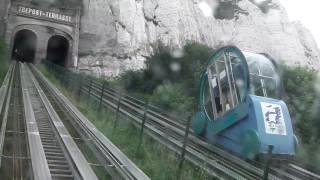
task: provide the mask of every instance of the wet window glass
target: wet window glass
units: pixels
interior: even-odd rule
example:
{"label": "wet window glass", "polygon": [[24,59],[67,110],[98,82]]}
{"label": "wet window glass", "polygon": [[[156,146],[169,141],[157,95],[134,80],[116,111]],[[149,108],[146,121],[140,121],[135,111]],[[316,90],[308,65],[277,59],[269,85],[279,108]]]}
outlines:
{"label": "wet window glass", "polygon": [[261,54],[245,53],[246,58],[248,63],[250,78],[250,89],[249,93],[254,95],[273,98],[278,96],[279,95],[278,90],[279,92],[279,76],[275,69],[275,68],[272,62],[268,58]]}
{"label": "wet window glass", "polygon": [[209,90],[211,98],[211,104],[213,108],[208,108],[206,110],[211,109],[214,113],[208,112],[206,113],[211,115],[211,114],[215,117],[221,117],[227,112],[233,109],[244,99],[245,93],[245,89],[244,70],[240,60],[236,55],[228,52],[224,52],[216,59],[214,63],[209,66],[207,70],[209,83]]}
{"label": "wet window glass", "polygon": [[[98,179],[218,179],[320,179],[320,38],[319,11],[320,1],[276,0],[0,0],[0,180],[44,179],[59,178],[96,180],[85,176],[89,174],[96,175]],[[38,173],[45,173],[49,178],[41,178]],[[78,161],[71,152],[77,152]],[[38,162],[46,168],[39,169]]]}

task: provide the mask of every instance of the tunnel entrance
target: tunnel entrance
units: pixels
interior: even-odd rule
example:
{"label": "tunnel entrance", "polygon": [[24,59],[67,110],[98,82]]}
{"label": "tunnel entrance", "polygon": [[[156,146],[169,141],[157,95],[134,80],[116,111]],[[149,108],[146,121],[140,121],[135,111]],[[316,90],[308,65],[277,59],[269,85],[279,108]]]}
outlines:
{"label": "tunnel entrance", "polygon": [[19,61],[26,62],[34,63],[35,58],[36,46],[37,42],[37,38],[35,33],[29,30],[24,29],[17,32],[14,39],[14,43],[12,53],[12,59]]}
{"label": "tunnel entrance", "polygon": [[46,58],[47,60],[52,62],[61,66],[67,66],[67,61],[69,49],[69,43],[67,39],[65,37],[56,35],[56,36],[51,37],[48,42],[47,52],[47,56]]}
{"label": "tunnel entrance", "polygon": [[81,16],[81,8],[77,6],[72,8],[66,7],[62,4],[33,3],[31,0],[24,2],[20,0],[15,0],[15,3],[9,3],[6,9],[6,14],[5,18],[6,22],[6,27],[4,31],[4,37],[5,41],[10,47],[10,58],[31,63],[38,64],[47,59],[56,64],[69,68],[77,68],[78,66],[79,39]]}

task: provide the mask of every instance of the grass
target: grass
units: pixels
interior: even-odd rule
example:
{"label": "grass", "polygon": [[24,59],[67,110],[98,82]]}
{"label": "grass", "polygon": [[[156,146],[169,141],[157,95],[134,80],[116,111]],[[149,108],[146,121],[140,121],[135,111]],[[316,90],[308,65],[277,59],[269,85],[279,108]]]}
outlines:
{"label": "grass", "polygon": [[[120,116],[117,123],[117,127],[114,131],[115,114],[108,110],[98,111],[97,103],[93,100],[83,96],[79,99],[73,94],[63,87],[59,81],[42,66],[38,66],[42,72],[65,96],[69,98],[76,107],[107,137],[124,153],[141,169],[152,179],[161,180],[174,179],[178,179],[179,175],[178,171],[179,159],[178,155],[163,145],[157,142],[147,135],[143,135],[140,148],[138,150],[140,139],[140,129],[134,126],[130,120]],[[187,180],[192,179],[196,180],[201,179],[217,179],[217,178],[209,176],[202,168],[185,161],[181,170],[180,179]]]}
{"label": "grass", "polygon": [[5,76],[9,66],[9,63],[6,57],[7,57],[8,49],[7,51],[7,46],[2,38],[0,36],[0,82],[1,84]]}
{"label": "grass", "polygon": [[303,167],[309,170],[314,171],[317,173],[320,173],[320,145],[318,144],[301,144],[295,157],[295,160]]}

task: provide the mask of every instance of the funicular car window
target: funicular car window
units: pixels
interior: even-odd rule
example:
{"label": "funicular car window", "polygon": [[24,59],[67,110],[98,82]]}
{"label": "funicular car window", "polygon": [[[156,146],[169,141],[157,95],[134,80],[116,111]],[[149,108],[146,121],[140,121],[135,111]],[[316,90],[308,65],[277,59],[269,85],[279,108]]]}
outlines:
{"label": "funicular car window", "polygon": [[208,70],[209,85],[208,85],[211,98],[211,103],[206,103],[207,105],[211,104],[213,108],[207,108],[207,112],[208,111],[212,110],[212,112],[206,114],[210,115],[209,114],[216,118],[223,116],[223,115],[230,110],[235,108],[244,98],[244,77],[243,75],[244,71],[241,62],[237,56],[230,53],[223,53],[213,64],[208,67],[207,72]]}
{"label": "funicular car window", "polygon": [[245,53],[246,58],[248,63],[250,75],[250,94],[267,97],[275,97],[278,95],[277,90],[278,92],[279,75],[276,73],[275,68],[271,61],[263,55],[250,53]]}

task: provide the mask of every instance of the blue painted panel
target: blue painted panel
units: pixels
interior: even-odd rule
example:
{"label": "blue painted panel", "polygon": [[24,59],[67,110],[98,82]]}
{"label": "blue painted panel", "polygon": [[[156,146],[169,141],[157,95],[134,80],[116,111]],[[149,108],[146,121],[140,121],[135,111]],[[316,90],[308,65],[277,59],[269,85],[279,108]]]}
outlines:
{"label": "blue painted panel", "polygon": [[227,149],[234,152],[238,154],[243,154],[243,149],[246,148],[242,145],[241,140],[244,135],[247,131],[254,130],[258,127],[255,120],[251,118],[248,112],[250,112],[252,108],[250,108],[250,104],[248,101],[248,103],[241,104],[242,108],[239,108],[244,112],[241,112],[242,116],[238,116],[240,117],[234,124],[226,126],[223,130],[217,132],[216,125],[219,123],[226,123],[231,120],[230,119],[223,117],[216,122],[217,121],[209,121],[207,125],[206,133],[206,137],[211,143],[215,143],[221,145]]}
{"label": "blue painted panel", "polygon": [[[255,112],[255,118],[257,122],[257,131],[258,131],[261,138],[262,145],[260,149],[261,154],[262,153],[267,153],[268,149],[268,145],[273,145],[274,147],[273,153],[276,154],[281,154],[294,155],[295,153],[295,143],[294,136],[291,119],[289,113],[288,109],[286,105],[283,101],[274,99],[256,96],[250,95],[250,100],[251,98],[254,105]],[[262,111],[261,102],[264,102],[273,104],[278,105],[281,107],[283,119],[285,124],[286,135],[272,134],[267,133],[266,130],[266,126],[264,120],[265,116]]]}
{"label": "blue painted panel", "polygon": [[[238,119],[236,123],[228,126],[217,134],[217,127],[214,126],[218,123],[214,121],[208,121],[206,131],[205,137],[212,143],[219,144],[227,149],[247,158],[253,158],[255,154],[266,154],[268,151],[268,145],[274,145],[273,154],[282,155],[294,155],[296,150],[296,143],[294,137],[292,125],[290,116],[287,107],[283,101],[274,99],[255,96],[249,95],[247,101],[242,105],[247,106],[248,115]],[[266,133],[266,129],[264,121],[264,116],[262,112],[261,102],[270,103],[275,104],[281,106],[282,113],[286,128],[286,135],[270,134]],[[231,120],[226,118],[219,119],[220,123],[225,123]],[[248,152],[248,148],[252,148],[252,152]],[[256,136],[253,135],[256,133]]]}
{"label": "blue painted panel", "polygon": [[236,76],[244,80],[244,90],[241,96],[241,104],[228,112],[223,116],[213,120],[205,113],[206,91],[206,83],[208,80],[207,74],[205,71],[201,77],[200,84],[199,111],[194,117],[192,127],[197,135],[205,136],[211,143],[219,144],[227,149],[245,157],[252,158],[257,154],[265,154],[268,150],[268,145],[274,145],[273,153],[280,155],[294,155],[296,150],[297,143],[293,131],[291,120],[287,106],[283,101],[274,99],[250,95],[248,95],[249,83],[249,72],[248,65],[244,56],[238,48],[231,46],[219,49],[208,60],[208,66],[221,56],[225,52],[233,53],[239,57],[244,72],[237,72],[237,68],[235,66]]}

